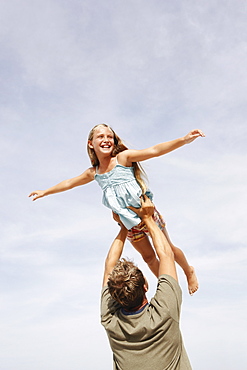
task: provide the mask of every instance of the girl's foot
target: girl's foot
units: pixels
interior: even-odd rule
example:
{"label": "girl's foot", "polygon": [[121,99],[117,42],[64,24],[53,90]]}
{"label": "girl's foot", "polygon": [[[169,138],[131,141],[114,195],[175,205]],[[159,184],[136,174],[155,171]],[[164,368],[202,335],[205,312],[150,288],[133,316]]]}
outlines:
{"label": "girl's foot", "polygon": [[196,274],[194,269],[191,265],[190,267],[191,271],[190,271],[189,275],[187,275],[188,286],[189,294],[192,295],[197,291],[199,286],[198,287],[198,282]]}

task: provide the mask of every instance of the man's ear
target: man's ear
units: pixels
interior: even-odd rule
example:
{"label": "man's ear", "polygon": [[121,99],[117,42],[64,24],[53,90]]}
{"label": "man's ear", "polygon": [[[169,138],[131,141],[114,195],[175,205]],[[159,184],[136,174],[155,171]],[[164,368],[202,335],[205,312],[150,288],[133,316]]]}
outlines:
{"label": "man's ear", "polygon": [[94,149],[93,145],[92,144],[91,140],[88,140],[88,145],[90,149]]}
{"label": "man's ear", "polygon": [[144,275],[145,284],[144,282],[143,288],[145,293],[148,291],[149,285],[147,280],[145,276]]}

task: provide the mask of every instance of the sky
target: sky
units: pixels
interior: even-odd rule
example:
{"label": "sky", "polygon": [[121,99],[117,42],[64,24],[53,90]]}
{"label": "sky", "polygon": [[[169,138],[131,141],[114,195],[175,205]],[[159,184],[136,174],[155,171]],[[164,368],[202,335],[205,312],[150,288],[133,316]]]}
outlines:
{"label": "sky", "polygon": [[[77,176],[90,166],[86,150],[87,136],[93,126],[103,122],[109,124],[130,148],[141,149],[183,136],[196,127],[207,135],[167,155],[143,162],[158,210],[164,215],[171,240],[183,250],[190,264],[196,268],[200,286],[199,291],[192,297],[188,294],[184,275],[178,266],[179,280],[183,293],[181,329],[193,370],[231,370],[247,368],[246,337],[247,229],[245,224],[247,197],[246,193],[247,87],[247,2],[242,0],[213,1],[143,0],[110,0],[102,2],[98,0],[0,0],[0,151],[1,174],[0,223],[1,247],[0,370],[110,370],[112,357],[106,334],[100,323],[99,306],[104,260],[110,245],[118,230],[109,210],[102,205],[100,188],[94,183],[32,202],[28,195],[31,191],[47,188],[65,179]],[[155,292],[156,281],[136,252],[127,241],[124,254],[135,261],[149,280],[149,300]]]}

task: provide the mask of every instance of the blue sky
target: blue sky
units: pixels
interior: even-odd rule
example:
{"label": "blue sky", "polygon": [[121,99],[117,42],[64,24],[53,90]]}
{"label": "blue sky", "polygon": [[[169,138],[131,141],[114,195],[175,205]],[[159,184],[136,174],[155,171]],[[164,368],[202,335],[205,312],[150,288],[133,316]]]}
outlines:
{"label": "blue sky", "polygon": [[[246,240],[246,140],[247,46],[246,1],[149,1],[145,0],[121,1],[10,0],[0,2],[0,60],[1,102],[0,106],[1,194],[0,222],[1,234],[1,341],[0,370],[110,370],[111,354],[106,335],[99,321],[99,302],[104,261],[108,248],[119,227],[111,220],[110,211],[101,205],[101,191],[95,183],[33,202],[27,196],[32,190],[48,188],[64,179],[79,175],[90,165],[86,150],[87,134],[95,124],[105,122],[112,126],[129,147],[139,149],[182,136],[195,127],[205,131],[206,137],[165,156],[144,163],[156,206],[164,216],[171,239],[184,251],[190,263],[196,267],[201,288],[192,298],[188,295],[184,277],[179,269],[179,277],[183,293],[183,308],[181,326],[186,347],[194,370],[231,370],[247,368],[246,341],[246,268],[247,263]],[[154,292],[156,281],[128,242],[123,255],[134,259],[150,281],[149,299]]]}

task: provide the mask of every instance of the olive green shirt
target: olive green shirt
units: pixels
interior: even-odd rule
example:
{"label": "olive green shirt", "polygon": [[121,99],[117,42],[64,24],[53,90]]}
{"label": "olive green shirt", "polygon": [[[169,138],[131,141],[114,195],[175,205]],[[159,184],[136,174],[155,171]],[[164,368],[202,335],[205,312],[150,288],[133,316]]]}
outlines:
{"label": "olive green shirt", "polygon": [[190,370],[192,369],[184,347],[179,325],[180,312],[182,300],[182,293],[177,281],[168,275],[161,275],[158,280],[157,290],[155,295],[147,305],[141,310],[130,314],[126,314],[118,303],[111,298],[107,287],[102,288],[101,305],[101,322],[107,333],[113,354],[114,370]]}

